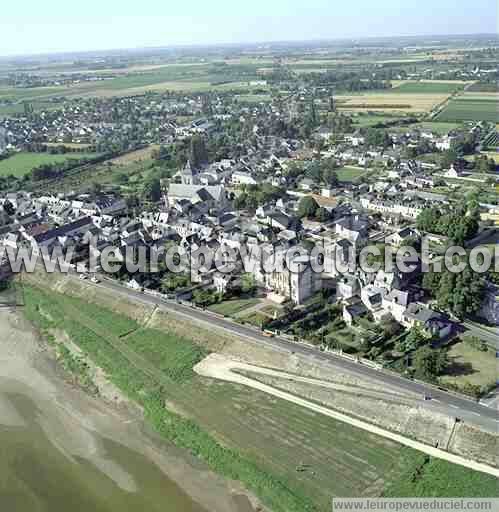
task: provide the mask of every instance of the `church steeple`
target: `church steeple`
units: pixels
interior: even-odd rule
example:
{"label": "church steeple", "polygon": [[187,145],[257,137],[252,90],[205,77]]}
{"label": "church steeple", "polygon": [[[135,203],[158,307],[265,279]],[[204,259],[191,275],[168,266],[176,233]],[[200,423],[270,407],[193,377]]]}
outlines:
{"label": "church steeple", "polygon": [[181,174],[182,183],[186,185],[190,185],[197,184],[197,170],[193,168],[190,159],[189,159],[186,164]]}

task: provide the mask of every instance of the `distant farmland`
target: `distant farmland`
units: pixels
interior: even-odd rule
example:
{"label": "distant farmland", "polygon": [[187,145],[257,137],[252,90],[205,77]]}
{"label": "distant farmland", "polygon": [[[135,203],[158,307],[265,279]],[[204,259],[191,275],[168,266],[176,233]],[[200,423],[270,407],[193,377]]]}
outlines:
{"label": "distant farmland", "polygon": [[482,94],[478,95],[472,93],[470,94],[465,93],[464,95],[450,101],[449,105],[441,112],[437,118],[438,121],[482,121],[499,122],[498,105],[499,96],[493,94],[489,95]]}
{"label": "distant farmland", "polygon": [[435,93],[406,93],[402,92],[396,93],[389,90],[382,92],[364,93],[360,94],[340,95],[336,96],[338,103],[338,108],[342,110],[363,111],[395,112],[414,113],[418,112],[423,113],[431,111],[437,105],[443,102],[448,98],[449,94]]}
{"label": "distant farmland", "polygon": [[131,68],[126,71],[120,70],[112,72],[114,77],[96,81],[84,81],[77,84],[49,87],[43,87],[21,88],[9,87],[0,88],[0,101],[7,104],[0,108],[0,114],[4,108],[4,114],[18,113],[23,111],[22,101],[37,102],[55,97],[105,97],[143,94],[148,91],[197,91],[241,89],[245,93],[251,94],[253,88],[248,84],[252,81],[259,78],[257,71],[261,65],[260,63],[226,63],[222,61],[213,61],[209,62],[195,62],[187,64],[174,64],[144,68]]}
{"label": "distant farmland", "polygon": [[406,82],[397,87],[395,87],[390,91],[394,93],[413,94],[451,94],[464,88],[464,84],[457,82],[415,82]]}

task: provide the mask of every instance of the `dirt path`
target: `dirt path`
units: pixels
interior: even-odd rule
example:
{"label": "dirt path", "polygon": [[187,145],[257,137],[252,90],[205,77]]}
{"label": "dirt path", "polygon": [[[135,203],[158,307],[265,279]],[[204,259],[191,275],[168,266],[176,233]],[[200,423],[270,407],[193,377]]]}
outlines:
{"label": "dirt path", "polygon": [[219,354],[211,354],[193,369],[200,375],[243,385],[250,387],[324,415],[351,425],[417,450],[434,457],[478,471],[499,477],[499,469],[461,457],[405,437],[368,423],[322,406],[234,372],[234,370],[248,371],[265,375],[284,377],[288,379],[303,382],[304,378],[264,368],[231,360]]}

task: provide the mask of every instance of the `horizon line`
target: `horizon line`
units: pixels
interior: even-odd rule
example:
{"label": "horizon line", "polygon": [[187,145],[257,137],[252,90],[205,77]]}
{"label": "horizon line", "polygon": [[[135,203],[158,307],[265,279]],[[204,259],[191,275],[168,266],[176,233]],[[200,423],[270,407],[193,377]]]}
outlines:
{"label": "horizon line", "polygon": [[478,33],[440,34],[429,34],[376,36],[352,36],[309,39],[284,39],[259,41],[257,40],[244,42],[240,41],[232,42],[204,43],[174,43],[156,46],[138,46],[107,48],[88,50],[65,50],[45,51],[37,53],[0,54],[0,60],[19,59],[63,56],[67,55],[104,54],[108,52],[135,52],[156,50],[193,49],[232,47],[244,46],[267,45],[309,43],[326,43],[346,41],[388,40],[407,39],[434,38],[491,37],[499,41],[499,34],[495,32],[476,32]]}

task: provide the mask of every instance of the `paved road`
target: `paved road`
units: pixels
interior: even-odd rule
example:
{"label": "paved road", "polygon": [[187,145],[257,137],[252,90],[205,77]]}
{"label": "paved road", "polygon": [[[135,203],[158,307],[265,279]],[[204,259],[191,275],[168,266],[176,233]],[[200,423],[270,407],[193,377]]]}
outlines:
{"label": "paved road", "polygon": [[[349,360],[340,356],[330,353],[322,352],[311,346],[290,341],[281,337],[267,337],[253,328],[230,321],[203,310],[134,291],[110,280],[104,280],[100,283],[94,285],[112,290],[117,294],[142,303],[155,305],[169,311],[207,325],[211,328],[215,327],[246,338],[250,342],[266,346],[276,350],[310,356],[327,363],[331,365],[332,373],[335,367],[341,371],[378,381],[384,385],[423,396],[431,396],[433,400],[427,401],[421,400],[421,406],[441,412],[453,417],[459,418],[467,422],[479,425],[491,431],[497,432],[499,428],[499,415],[497,409],[485,406],[475,401],[449,393],[433,386],[403,378],[395,374],[375,369]],[[73,275],[69,278],[77,279]]]}

